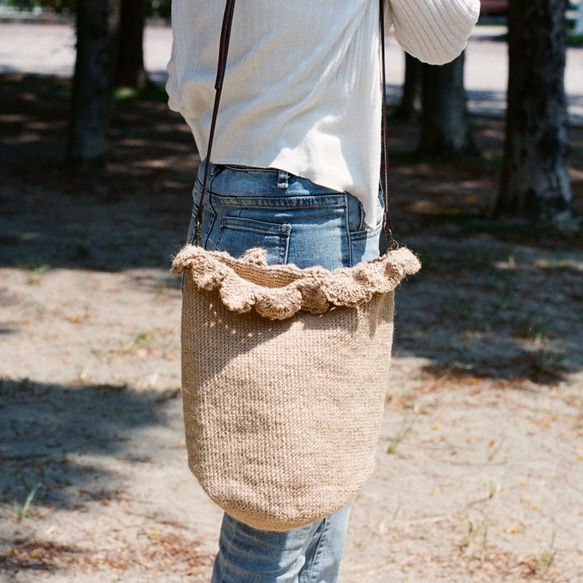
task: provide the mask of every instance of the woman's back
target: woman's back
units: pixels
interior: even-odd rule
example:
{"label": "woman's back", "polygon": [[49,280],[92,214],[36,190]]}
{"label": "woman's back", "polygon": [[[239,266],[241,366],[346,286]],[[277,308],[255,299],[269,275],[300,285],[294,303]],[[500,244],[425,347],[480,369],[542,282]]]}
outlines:
{"label": "woman's back", "polygon": [[[374,225],[378,219],[377,193],[380,158],[380,127],[381,105],[379,51],[379,0],[296,0],[285,2],[270,0],[247,0],[236,5],[226,74],[213,148],[213,162],[282,169],[334,190],[350,192],[364,204],[367,224]],[[220,33],[224,4],[216,0],[173,0],[174,43],[168,87],[171,108],[181,113],[191,128],[200,152],[206,151],[210,122]],[[421,0],[395,0],[387,6],[387,25],[394,21],[398,40],[423,59],[431,61],[446,60],[460,52],[477,14],[478,0],[433,1]],[[448,34],[448,27],[462,22],[455,35]]]}

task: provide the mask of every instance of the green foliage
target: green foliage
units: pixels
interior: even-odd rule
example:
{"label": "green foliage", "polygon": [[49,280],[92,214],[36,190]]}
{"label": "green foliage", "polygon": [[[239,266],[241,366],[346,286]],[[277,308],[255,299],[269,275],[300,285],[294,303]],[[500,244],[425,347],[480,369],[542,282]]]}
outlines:
{"label": "green foliage", "polygon": [[399,445],[402,441],[412,430],[415,421],[408,421],[405,417],[402,422],[401,426],[398,432],[391,440],[391,442],[387,449],[387,453],[391,454],[395,453]]}
{"label": "green foliage", "polygon": [[42,485],[40,482],[31,489],[22,507],[18,509],[17,514],[17,519],[20,523],[27,515],[30,509],[30,507],[39,489]]}
{"label": "green foliage", "polygon": [[163,86],[152,83],[148,83],[143,89],[137,89],[121,87],[114,90],[114,98],[118,101],[123,101],[132,99],[136,99],[142,101],[152,101],[165,103],[168,99],[168,96]]}

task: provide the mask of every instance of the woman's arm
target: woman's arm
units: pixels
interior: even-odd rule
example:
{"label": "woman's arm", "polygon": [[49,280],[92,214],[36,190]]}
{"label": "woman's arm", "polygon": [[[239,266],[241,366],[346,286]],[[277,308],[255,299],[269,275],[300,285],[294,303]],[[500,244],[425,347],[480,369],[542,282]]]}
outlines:
{"label": "woman's arm", "polygon": [[422,61],[432,64],[443,64],[453,60],[464,50],[470,33],[478,18],[480,9],[480,0],[387,0],[389,7],[387,17],[391,19],[394,26],[396,38],[405,51]]}

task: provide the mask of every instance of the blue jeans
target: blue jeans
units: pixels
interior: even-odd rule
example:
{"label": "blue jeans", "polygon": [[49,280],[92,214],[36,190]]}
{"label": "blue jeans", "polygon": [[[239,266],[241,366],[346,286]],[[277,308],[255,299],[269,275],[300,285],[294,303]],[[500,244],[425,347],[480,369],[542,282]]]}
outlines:
{"label": "blue jeans", "polygon": [[[351,194],[334,191],[283,171],[210,164],[209,179],[201,228],[201,245],[210,250],[225,251],[238,258],[250,247],[266,248],[268,263],[293,263],[302,268],[317,265],[332,269],[374,259],[378,254],[381,225],[372,230],[365,225],[362,206]],[[212,583],[333,583],[337,580],[350,511],[350,504],[334,514],[309,525],[284,532],[259,531],[224,514]],[[195,220],[200,200],[204,168],[202,163],[193,194],[194,208],[187,241],[193,243],[195,232]]]}
{"label": "blue jeans", "polygon": [[[361,202],[349,193],[335,191],[283,171],[211,164],[209,170],[209,182],[201,228],[201,245],[210,250],[228,251],[233,257],[240,257],[248,248],[259,247],[266,249],[268,263],[293,263],[302,268],[317,265],[332,269],[374,259],[378,256],[381,224],[372,230],[365,225]],[[194,222],[201,195],[204,163],[200,167],[193,195],[194,203],[192,219],[188,235],[188,243],[194,240]]]}
{"label": "blue jeans", "polygon": [[351,504],[328,517],[309,525],[284,532],[272,532],[256,530],[224,514],[219,543],[219,552],[216,559],[211,583],[333,583],[337,581],[348,524]]}

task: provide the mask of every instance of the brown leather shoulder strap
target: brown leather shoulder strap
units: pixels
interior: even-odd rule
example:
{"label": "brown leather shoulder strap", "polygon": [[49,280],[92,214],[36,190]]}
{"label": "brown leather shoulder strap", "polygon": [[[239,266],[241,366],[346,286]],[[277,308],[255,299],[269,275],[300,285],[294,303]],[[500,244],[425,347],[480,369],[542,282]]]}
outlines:
{"label": "brown leather shoulder strap", "polygon": [[227,0],[222,24],[217,71],[215,83],[215,96],[212,116],[207,147],[205,172],[204,174],[202,191],[196,218],[196,222],[195,237],[194,241],[195,245],[199,245],[201,236],[200,229],[202,222],[205,198],[208,185],[209,165],[211,158],[212,149],[217,118],[227,61],[228,51],[235,4],[235,0]]}
{"label": "brown leather shoulder strap", "polygon": [[381,170],[381,185],[383,192],[385,205],[383,221],[383,230],[387,238],[388,249],[396,248],[397,244],[393,239],[393,228],[390,209],[390,202],[388,178],[388,144],[387,101],[386,66],[385,35],[385,0],[379,0],[380,35],[381,59],[381,85],[382,95],[381,140],[382,157]]}

